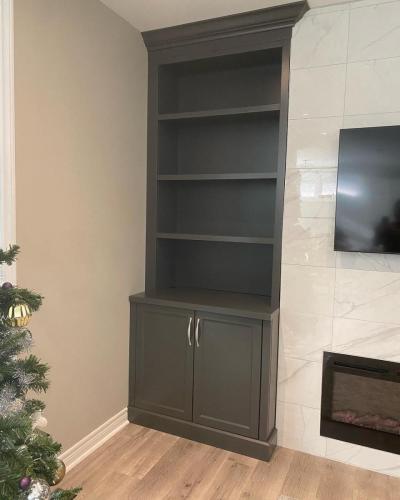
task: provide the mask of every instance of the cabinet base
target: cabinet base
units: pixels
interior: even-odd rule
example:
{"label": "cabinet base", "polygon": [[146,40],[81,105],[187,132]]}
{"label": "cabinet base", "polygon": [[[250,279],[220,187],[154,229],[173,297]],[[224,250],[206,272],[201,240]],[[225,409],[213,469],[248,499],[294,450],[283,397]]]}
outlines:
{"label": "cabinet base", "polygon": [[207,427],[191,422],[181,420],[171,417],[154,413],[134,407],[128,407],[128,418],[130,422],[147,427],[213,446],[261,460],[265,461],[269,461],[275,449],[277,440],[277,431],[274,427],[266,442]]}

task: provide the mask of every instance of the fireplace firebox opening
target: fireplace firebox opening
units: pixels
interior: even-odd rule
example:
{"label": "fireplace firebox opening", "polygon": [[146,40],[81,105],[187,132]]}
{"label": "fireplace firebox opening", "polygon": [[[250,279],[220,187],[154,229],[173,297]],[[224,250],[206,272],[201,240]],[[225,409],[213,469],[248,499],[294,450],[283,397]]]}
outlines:
{"label": "fireplace firebox opening", "polygon": [[325,352],[323,362],[321,412],[321,425],[320,432],[323,436],[394,453],[400,454],[400,363],[391,362],[330,352]]}

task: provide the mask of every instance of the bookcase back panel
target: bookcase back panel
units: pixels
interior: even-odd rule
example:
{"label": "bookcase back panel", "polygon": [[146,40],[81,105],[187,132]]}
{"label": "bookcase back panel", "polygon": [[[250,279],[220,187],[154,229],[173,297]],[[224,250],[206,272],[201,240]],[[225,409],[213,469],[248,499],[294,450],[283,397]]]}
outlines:
{"label": "bookcase back panel", "polygon": [[195,288],[269,296],[271,291],[270,287],[272,271],[272,248],[268,245],[177,240],[159,240],[157,248],[158,288]]}
{"label": "bookcase back panel", "polygon": [[161,66],[159,72],[160,89],[159,94],[159,113],[185,112],[246,106],[253,106],[279,103],[280,99],[281,69],[281,49],[271,49],[270,50],[219,57]]}
{"label": "bookcase back panel", "polygon": [[158,170],[160,174],[233,173],[255,173],[276,172],[279,140],[279,113],[261,114],[223,117],[160,123],[159,128],[159,145]]}
{"label": "bookcase back panel", "polygon": [[158,223],[158,232],[166,232],[189,233],[219,235],[230,235],[260,237],[273,237],[275,194],[275,180],[234,180],[224,181],[218,180],[216,181],[203,181],[159,182]]}

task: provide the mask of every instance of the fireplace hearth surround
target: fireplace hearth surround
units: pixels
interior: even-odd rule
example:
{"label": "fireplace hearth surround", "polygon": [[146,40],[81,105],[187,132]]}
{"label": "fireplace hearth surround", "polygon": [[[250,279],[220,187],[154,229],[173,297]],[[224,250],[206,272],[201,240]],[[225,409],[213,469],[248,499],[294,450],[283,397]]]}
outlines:
{"label": "fireplace hearth surround", "polygon": [[400,454],[400,363],[396,363],[368,358],[325,352],[323,361],[321,415],[321,423],[320,434],[324,436],[389,452]]}

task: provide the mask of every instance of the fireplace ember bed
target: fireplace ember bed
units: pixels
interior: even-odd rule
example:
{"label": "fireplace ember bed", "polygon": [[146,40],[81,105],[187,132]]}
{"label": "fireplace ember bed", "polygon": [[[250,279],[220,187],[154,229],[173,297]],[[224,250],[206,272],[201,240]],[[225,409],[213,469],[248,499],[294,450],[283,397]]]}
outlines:
{"label": "fireplace ember bed", "polygon": [[368,358],[325,352],[323,362],[320,435],[332,438],[398,454],[400,454],[400,363],[391,362]]}

